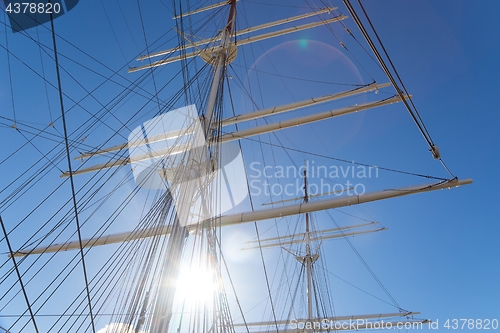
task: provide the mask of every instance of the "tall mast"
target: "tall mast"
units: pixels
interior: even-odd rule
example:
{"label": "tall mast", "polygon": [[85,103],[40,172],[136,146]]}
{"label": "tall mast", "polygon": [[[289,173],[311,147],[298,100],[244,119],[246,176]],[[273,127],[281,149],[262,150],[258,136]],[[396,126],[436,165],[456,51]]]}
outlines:
{"label": "tall mast", "polygon": [[[310,232],[309,217],[309,213],[305,213],[306,225],[305,237],[306,249],[306,255],[304,261],[306,266],[307,280],[307,290],[308,312],[308,320],[311,321],[313,320],[312,294],[312,269],[313,257],[311,253],[310,240]],[[307,203],[308,201],[307,172],[306,167],[304,169],[304,202]],[[312,332],[312,329],[308,329],[308,332]],[[315,261],[319,255],[316,255]]]}
{"label": "tall mast", "polygon": [[227,24],[221,33],[221,39],[219,47],[214,53],[215,57],[214,62],[215,63],[214,74],[207,106],[205,114],[205,120],[204,127],[206,138],[209,138],[212,119],[214,118],[215,104],[222,72],[222,71],[226,64],[227,56],[231,40],[232,32],[234,31],[235,23],[235,12],[236,0],[230,0],[230,11]]}
{"label": "tall mast", "polygon": [[[168,332],[169,326],[172,316],[173,307],[179,276],[180,266],[180,262],[188,235],[188,228],[182,225],[181,219],[187,218],[195,196],[196,189],[185,182],[189,178],[198,176],[207,170],[201,170],[198,166],[204,164],[200,161],[213,158],[197,148],[187,152],[187,161],[184,170],[179,172],[179,177],[174,184],[169,185],[169,192],[173,188],[181,199],[190,201],[190,204],[186,205],[187,212],[177,211],[168,243],[167,248],[166,257],[163,263],[164,274],[160,287],[160,293],[156,299],[150,332],[155,333],[161,333]],[[231,7],[227,25],[222,32],[220,45],[214,53],[215,58],[214,61],[215,65],[214,74],[209,97],[205,114],[204,130],[203,133],[193,133],[198,137],[192,141],[199,142],[202,138],[206,140],[210,138],[212,122],[215,117],[215,104],[219,90],[222,71],[226,63],[226,52],[231,40],[231,34],[234,28],[235,6],[237,0],[231,0],[230,5]],[[205,196],[204,190],[200,188],[202,203]],[[216,140],[212,143],[218,144]],[[178,185],[178,190],[175,189]]]}
{"label": "tall mast", "polygon": [[[319,258],[319,253],[313,254],[311,250],[311,236],[309,216],[309,212],[306,212],[305,215],[306,228],[304,236],[305,244],[306,251],[305,256],[296,256],[296,259],[304,264],[306,269],[306,273],[307,283],[306,287],[307,297],[307,305],[308,311],[307,318],[308,322],[312,322],[314,320],[313,307],[313,295],[312,272],[312,266],[315,261]],[[309,197],[308,193],[307,176],[306,162],[305,161],[303,177],[304,183],[304,201],[307,205]],[[307,333],[312,333],[313,331],[311,327],[307,328]]]}

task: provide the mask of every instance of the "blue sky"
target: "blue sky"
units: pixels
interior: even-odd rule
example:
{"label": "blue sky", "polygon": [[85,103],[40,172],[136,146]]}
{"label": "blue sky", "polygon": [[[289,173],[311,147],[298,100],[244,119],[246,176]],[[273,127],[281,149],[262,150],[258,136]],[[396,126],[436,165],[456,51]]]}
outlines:
{"label": "blue sky", "polygon": [[[356,238],[352,241],[364,259],[403,308],[422,312],[421,317],[439,321],[440,325],[452,318],[499,319],[500,297],[499,277],[500,231],[496,215],[496,189],[498,182],[495,175],[499,139],[496,94],[500,86],[500,40],[498,36],[500,3],[492,0],[479,3],[472,1],[363,1],[368,13],[421,115],[447,166],[458,178],[474,178],[474,184],[450,191],[441,191],[367,204],[360,209],[347,210],[357,215],[367,214],[390,230]],[[253,69],[271,72],[280,66],[290,67],[288,75],[351,84],[367,83],[371,79],[356,61],[360,60],[380,83],[388,81],[342,29],[334,30],[357,57],[352,58],[341,49],[337,40],[324,27],[263,42],[240,54],[233,67],[235,87],[239,78],[246,81],[258,107],[267,107],[288,101],[327,94],[332,85],[317,84],[309,89],[301,82],[262,75],[258,79]],[[433,160],[424,141],[402,104],[388,107],[285,131],[277,136],[284,145],[319,154],[412,172],[441,176],[448,176],[439,163]],[[135,1],[123,1],[119,7],[114,3],[80,3],[73,11],[56,20],[56,28],[62,36],[115,71],[130,62],[145,46]],[[17,119],[22,123],[42,128],[59,115],[55,90],[49,87],[51,112],[47,110],[44,84],[34,73],[10,57]],[[74,80],[63,72],[63,84],[69,95],[76,101],[104,80],[98,74],[110,76],[111,72],[64,42],[59,40],[62,65],[71,70]],[[119,85],[138,78],[140,74],[126,74],[126,66],[118,72],[126,78],[114,76],[115,82],[106,84],[68,114],[68,127],[72,132],[93,116],[84,110],[98,110],[122,90]],[[347,245],[339,241],[333,241],[324,247],[325,256],[333,261],[328,270],[343,277],[379,294],[350,253]],[[165,28],[173,26],[167,5],[159,3],[154,6],[141,5],[148,42],[159,39],[159,50],[168,47],[173,33],[160,37]],[[289,15],[295,15],[306,11],[290,2],[282,2],[281,6],[263,6],[263,10],[255,12],[256,3],[242,1],[241,5],[251,14],[247,21],[240,15],[240,28]],[[36,203],[46,190],[59,184],[58,170],[40,178],[39,189],[30,195],[32,203],[21,202],[1,212],[10,229],[23,216],[19,211]],[[339,282],[337,314],[377,312],[376,303],[350,291]],[[2,47],[7,35],[10,50],[37,71],[41,72],[38,47],[22,36],[2,31]],[[1,165],[3,188],[18,174],[18,164],[30,165],[39,154],[32,146]],[[1,50],[0,115],[13,119],[6,52]],[[429,181],[413,177],[404,178],[390,173],[381,173],[377,179],[366,180],[370,191],[403,184],[413,185]],[[3,119],[0,135],[2,145],[2,160],[25,142]],[[121,103],[115,118],[109,117],[106,124],[112,129],[120,127],[120,122],[145,104],[145,99],[137,97]],[[166,99],[179,88],[179,78],[171,84],[166,82],[174,70],[160,69],[155,77],[157,86],[165,88],[159,96]],[[291,153],[291,161],[285,153],[264,147],[264,152],[284,165],[303,165],[304,154]],[[244,268],[251,263],[259,270],[259,256],[242,254],[231,259],[236,268],[236,276],[246,275]],[[140,116],[119,132],[126,138],[129,132],[156,112],[155,103],[148,103]],[[88,145],[98,145],[110,136],[111,130],[102,125],[87,138]],[[259,146],[251,142],[242,142],[247,162],[261,160]],[[228,239],[237,239],[240,234],[252,239],[252,226],[228,231]],[[252,103],[240,93],[235,93],[235,107],[247,111]],[[17,245],[37,223],[32,222],[12,236]],[[53,65],[44,53],[46,78],[55,84]],[[134,214],[129,215],[116,230],[128,230],[134,227]],[[52,142],[36,140],[36,148],[45,152],[54,146]],[[50,33],[40,28],[40,40],[50,46]],[[343,164],[315,157],[307,157],[322,165]],[[70,193],[66,186],[52,204],[56,205]],[[362,37],[350,18],[346,24],[362,42]],[[50,216],[53,209],[48,206],[39,213],[44,217]],[[333,211],[340,224],[352,222]],[[93,73],[72,63],[69,58],[97,72]],[[83,175],[76,183],[81,187],[89,177]],[[250,297],[251,289],[241,285],[245,297]],[[123,141],[123,138],[113,138],[108,145]],[[65,98],[66,107],[70,108],[75,103]],[[333,86],[334,91],[350,89],[342,86]],[[340,7],[343,14],[348,14],[341,3],[333,3]],[[285,80],[287,88],[282,90],[277,86]],[[143,85],[147,89],[154,89],[151,81]],[[67,170],[64,159],[57,167]],[[269,198],[255,198],[256,202],[265,202]],[[103,207],[103,216],[112,212]],[[331,105],[338,108],[348,102]],[[0,317],[0,326],[8,321]],[[36,31],[31,30],[30,35],[36,38]],[[361,102],[373,100],[371,95]],[[121,192],[115,202],[123,199]],[[142,193],[138,200],[148,196]],[[257,81],[261,88],[257,94]],[[60,122],[55,122],[60,132]]]}
{"label": "blue sky", "polygon": [[498,59],[500,54],[499,24],[494,17],[499,8],[498,2],[489,1],[479,4],[469,1],[413,1],[407,2],[388,1],[384,2],[366,2],[366,7],[397,68],[421,113],[434,140],[440,147],[444,160],[457,176],[474,178],[474,184],[449,193],[433,193],[417,199],[419,203],[411,208],[403,207],[409,198],[385,202],[381,205],[388,210],[381,213],[392,222],[388,233],[401,232],[399,240],[386,244],[392,248],[393,262],[392,268],[410,278],[408,286],[417,300],[416,309],[426,308],[425,314],[436,313],[440,321],[449,318],[485,318],[498,316],[499,303],[498,264],[499,244],[495,241],[499,233],[495,210],[496,204],[495,188],[498,182],[490,177],[494,172],[499,139],[496,129],[498,120],[494,98],[500,86]]}

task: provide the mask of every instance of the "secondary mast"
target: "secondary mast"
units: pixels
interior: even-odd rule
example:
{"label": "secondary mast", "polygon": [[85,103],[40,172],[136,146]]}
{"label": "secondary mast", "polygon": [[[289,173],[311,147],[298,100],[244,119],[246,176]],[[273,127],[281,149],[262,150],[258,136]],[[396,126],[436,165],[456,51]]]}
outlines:
{"label": "secondary mast", "polygon": [[[311,253],[310,238],[310,232],[309,213],[306,213],[305,216],[306,228],[305,235],[305,239],[306,255],[303,257],[296,257],[297,260],[301,261],[305,264],[306,268],[307,278],[307,291],[308,313],[308,320],[312,321],[314,317],[313,310],[313,306],[312,293],[313,289],[312,282],[312,265],[319,257],[319,253],[313,254]],[[304,202],[307,203],[309,198],[308,196],[307,175],[307,171],[308,170],[304,169]],[[308,332],[312,332],[312,329],[308,329]]]}

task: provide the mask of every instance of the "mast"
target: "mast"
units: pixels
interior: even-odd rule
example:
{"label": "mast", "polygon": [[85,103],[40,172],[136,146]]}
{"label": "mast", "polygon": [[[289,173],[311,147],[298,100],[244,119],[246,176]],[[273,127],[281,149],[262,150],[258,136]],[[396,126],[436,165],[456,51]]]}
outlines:
{"label": "mast", "polygon": [[230,0],[230,11],[227,24],[221,33],[221,39],[219,47],[215,52],[214,64],[215,63],[214,75],[211,87],[209,98],[205,115],[205,119],[204,126],[206,138],[209,138],[211,122],[212,122],[216,99],[222,71],[225,66],[227,57],[228,57],[227,53],[229,50],[232,33],[234,31],[235,21],[235,12],[236,0]]}
{"label": "mast", "polygon": [[159,292],[155,304],[150,333],[163,333],[168,331],[169,324],[172,316],[173,306],[176,290],[176,286],[179,276],[179,268],[180,260],[188,234],[186,227],[181,226],[177,217],[176,216],[173,226],[173,231],[169,238],[163,270],[164,270],[164,275],[160,284]]}
{"label": "mast", "polygon": [[[178,169],[173,183],[169,183],[169,192],[176,191],[180,199],[189,203],[180,209],[176,209],[176,215],[168,242],[166,256],[163,269],[164,275],[160,285],[159,294],[156,299],[150,333],[161,333],[168,332],[170,322],[172,317],[173,307],[179,277],[181,257],[189,234],[187,226],[180,221],[189,218],[189,212],[194,200],[196,189],[193,185],[185,181],[194,177],[199,179],[205,171],[202,166],[207,164],[202,161],[212,160],[212,154],[208,155],[211,143],[218,145],[217,141],[207,142],[207,149],[192,149],[186,152],[187,156],[187,161],[183,169]],[[215,105],[219,91],[222,70],[224,69],[226,61],[226,52],[230,44],[231,35],[234,28],[234,21],[236,0],[230,0],[230,11],[227,25],[222,32],[220,46],[214,54],[215,58],[214,76],[212,82],[207,107],[204,114],[204,124],[203,132],[195,131],[193,142],[210,141],[211,135],[212,121],[216,118],[214,114],[216,112]],[[200,191],[202,203],[204,203],[205,194],[200,184]],[[206,209],[204,204],[202,209]]]}
{"label": "mast", "polygon": [[[305,237],[306,245],[306,254],[304,258],[304,262],[306,266],[307,280],[307,291],[308,313],[308,320],[311,321],[313,320],[312,290],[312,265],[315,260],[319,257],[319,254],[314,254],[314,259],[311,252],[310,241],[310,232],[309,217],[309,213],[305,213],[306,225]],[[308,201],[307,174],[307,171],[308,170],[304,169],[304,202],[307,203]],[[312,329],[308,329],[308,332],[312,332]]]}

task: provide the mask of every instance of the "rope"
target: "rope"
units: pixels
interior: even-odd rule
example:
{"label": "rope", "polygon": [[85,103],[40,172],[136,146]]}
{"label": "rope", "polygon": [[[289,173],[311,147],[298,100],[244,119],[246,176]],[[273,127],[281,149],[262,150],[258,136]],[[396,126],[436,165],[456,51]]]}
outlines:
{"label": "rope", "polygon": [[52,39],[54,50],[54,56],[56,68],[56,73],[57,79],[61,113],[61,118],[63,126],[68,166],[72,197],[75,216],[75,220],[77,229],[83,273],[86,287],[89,311],[92,328],[93,333],[97,332],[96,331],[94,323],[94,318],[92,312],[92,307],[85,262],[80,226],[77,207],[76,194],[72,172],[71,161],[68,136],[65,115],[61,82],[59,66],[54,24],[52,14],[50,14],[51,20]]}
{"label": "rope", "polygon": [[[409,94],[383,44],[371,21],[360,0],[358,2],[368,22],[392,69],[403,89],[399,88],[398,84],[392,74],[364,26],[354,9],[349,0],[342,0],[355,21],[370,47],[379,61],[385,73],[401,98],[405,106],[430,148],[430,150],[437,159],[441,160],[441,158],[437,152],[437,148],[432,139],[416,107],[410,98],[409,102],[404,98],[403,91],[407,96]],[[453,175],[447,167],[442,163],[445,168],[453,178]]]}
{"label": "rope", "polygon": [[252,141],[271,146],[275,146],[287,150],[298,152],[305,154],[324,158],[342,162],[363,166],[377,168],[381,170],[410,175],[426,178],[439,180],[446,181],[450,179],[445,178],[427,175],[398,170],[394,169],[367,164],[348,160],[332,157],[325,155],[314,153],[309,152],[298,149],[276,144],[266,142],[256,139],[244,138],[241,140],[247,140]]}
{"label": "rope", "polygon": [[[14,266],[18,279],[20,285],[30,314],[31,320],[33,323],[35,330],[37,333],[39,332],[32,309],[31,308],[30,302],[28,297],[18,268],[10,242],[2,219],[0,215],[0,222],[4,235],[6,241],[8,246],[11,258],[13,262]],[[15,323],[10,327],[9,326],[9,331],[13,326]]]}

